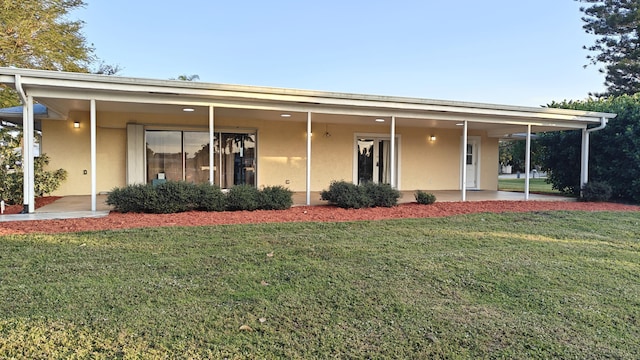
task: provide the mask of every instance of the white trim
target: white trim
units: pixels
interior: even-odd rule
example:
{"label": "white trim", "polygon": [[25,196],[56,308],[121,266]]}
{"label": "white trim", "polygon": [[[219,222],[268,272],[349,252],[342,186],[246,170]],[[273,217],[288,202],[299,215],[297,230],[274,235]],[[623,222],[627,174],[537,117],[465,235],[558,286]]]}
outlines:
{"label": "white trim", "polygon": [[[385,115],[380,109],[414,110],[428,112],[451,112],[470,115],[535,119],[560,119],[584,121],[597,123],[601,117],[614,118],[615,114],[559,109],[501,105],[388,96],[340,93],[248,86],[193,82],[157,80],[38,70],[7,68],[0,68],[0,83],[14,84],[15,77],[10,75],[21,75],[25,78],[23,83],[34,89],[54,87],[54,90],[68,89],[77,93],[73,98],[77,99],[90,93],[98,100],[104,100],[98,97],[98,93],[124,92],[125,97],[130,97],[150,99],[160,95],[175,98],[185,97],[215,99],[230,99],[280,103],[297,103],[343,106],[377,108],[380,116]],[[60,97],[58,91],[46,90],[32,95],[46,97]],[[500,119],[493,119],[494,123],[501,123]],[[202,105],[208,106],[210,102]]]}

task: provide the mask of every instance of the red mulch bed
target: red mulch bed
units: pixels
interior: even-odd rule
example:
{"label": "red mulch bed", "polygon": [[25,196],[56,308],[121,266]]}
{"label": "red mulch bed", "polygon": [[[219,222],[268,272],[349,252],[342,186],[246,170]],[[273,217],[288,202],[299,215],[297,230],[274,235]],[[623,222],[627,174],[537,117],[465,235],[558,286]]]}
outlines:
{"label": "red mulch bed", "polygon": [[297,222],[311,221],[316,222],[326,222],[412,218],[444,217],[461,214],[484,212],[523,212],[557,210],[604,211],[627,211],[640,212],[640,207],[614,203],[596,203],[553,201],[482,201],[478,202],[442,202],[429,205],[420,205],[416,203],[403,204],[392,208],[346,209],[329,206],[308,206],[294,207],[288,210],[223,212],[190,212],[174,214],[148,214],[130,213],[126,214],[111,212],[107,217],[58,220],[22,221],[0,223],[0,235],[34,233],[54,233],[164,226],[190,226],[250,223]]}

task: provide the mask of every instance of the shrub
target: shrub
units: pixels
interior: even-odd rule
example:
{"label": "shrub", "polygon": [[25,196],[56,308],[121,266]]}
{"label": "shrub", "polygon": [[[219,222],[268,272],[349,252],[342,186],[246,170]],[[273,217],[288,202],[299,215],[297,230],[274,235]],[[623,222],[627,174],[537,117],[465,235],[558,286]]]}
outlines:
{"label": "shrub", "polygon": [[434,194],[425,192],[421,190],[417,190],[414,195],[416,200],[418,204],[422,204],[426,205],[433,204],[436,200],[436,198]]}
{"label": "shrub", "polygon": [[112,205],[116,211],[124,213],[131,212],[151,212],[150,210],[157,207],[157,195],[154,187],[150,184],[136,184],[120,188],[113,189],[108,195],[106,202],[108,205]]}
{"label": "shrub", "polygon": [[367,195],[363,187],[358,186],[352,183],[344,181],[332,181],[328,190],[323,190],[321,193],[321,199],[329,201],[332,204],[342,208],[359,208],[371,206],[371,200]]}
{"label": "shrub", "polygon": [[595,181],[593,182],[588,182],[582,187],[582,191],[580,201],[595,202],[605,202],[610,200],[612,193],[612,189],[610,185],[604,182],[599,182]]}
{"label": "shrub", "polygon": [[400,191],[393,188],[388,184],[378,184],[371,182],[369,182],[362,185],[361,186],[366,194],[370,200],[371,206],[376,207],[391,207],[396,206],[401,195]]}
{"label": "shrub", "polygon": [[149,209],[151,213],[173,213],[189,211],[197,208],[199,200],[200,192],[196,184],[180,181],[168,181],[158,185],[155,188],[157,199],[153,208]]}
{"label": "shrub", "polygon": [[227,209],[232,211],[237,210],[248,210],[250,211],[258,209],[260,204],[260,193],[258,189],[250,185],[241,184],[243,185],[237,185],[232,187],[229,191],[226,198],[227,204]]}
{"label": "shrub", "polygon": [[287,209],[291,207],[293,203],[292,197],[293,193],[292,191],[282,186],[268,186],[263,188],[260,192],[259,203],[259,208],[266,210],[282,210]]}
{"label": "shrub", "polygon": [[[24,176],[22,166],[17,166],[15,162],[22,162],[21,157],[15,155],[9,159],[5,155],[0,153],[0,199],[5,200],[9,204],[18,204],[23,202],[23,188]],[[39,156],[34,158],[34,188],[35,196],[39,197],[57,190],[62,182],[67,179],[67,171],[63,169],[51,170],[45,170],[49,162],[49,157],[44,153]]]}
{"label": "shrub", "polygon": [[207,183],[197,185],[198,194],[199,198],[197,200],[197,205],[196,209],[206,211],[224,211],[226,207],[226,197],[220,188],[216,185],[211,185]]}

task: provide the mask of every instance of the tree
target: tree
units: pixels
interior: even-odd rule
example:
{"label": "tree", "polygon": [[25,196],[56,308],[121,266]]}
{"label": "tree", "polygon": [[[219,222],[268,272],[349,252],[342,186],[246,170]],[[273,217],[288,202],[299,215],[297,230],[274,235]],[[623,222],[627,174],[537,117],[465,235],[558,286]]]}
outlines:
{"label": "tree", "polygon": [[[499,161],[501,166],[508,165],[512,166],[512,172],[526,172],[526,140],[505,140],[499,142]],[[531,171],[540,163],[539,154],[539,148],[538,143],[532,139],[530,151]]]}
{"label": "tree", "polygon": [[[589,182],[607,182],[612,188],[612,197],[621,200],[640,203],[640,93],[631,96],[627,95],[579,101],[565,101],[561,103],[551,103],[549,107],[612,113],[619,114],[616,118],[610,120],[605,129],[591,133],[590,140]],[[543,149],[541,158],[544,167],[549,173],[548,179],[556,189],[576,194],[580,191],[580,176],[581,132],[576,130],[542,134],[538,140]]]}
{"label": "tree", "polygon": [[170,79],[173,80],[191,81],[195,81],[199,80],[199,75],[195,74],[191,75],[181,74],[183,75],[179,75],[176,79]]}
{"label": "tree", "polygon": [[640,91],[640,40],[639,36],[640,22],[640,1],[636,0],[575,0],[592,5],[585,7],[581,7],[580,11],[584,13],[582,19],[585,23],[582,28],[588,33],[598,36],[593,45],[583,47],[597,54],[586,56],[593,65],[600,63],[604,64],[606,68],[599,71],[606,73],[605,82],[607,89],[607,94],[596,94],[600,95],[611,95],[616,96],[624,94],[632,95]]}
{"label": "tree", "polygon": [[93,53],[94,49],[88,45],[81,31],[84,22],[77,20],[68,20],[67,15],[72,11],[86,4],[81,0],[0,0],[0,50],[0,66],[13,66],[25,68],[79,72],[88,72],[90,64],[96,59]]}
{"label": "tree", "polygon": [[[86,5],[83,0],[0,0],[0,67],[11,67],[76,72],[92,72],[100,74],[114,75],[121,70],[119,66],[108,65],[102,62],[93,70],[92,65],[98,60],[94,53],[94,48],[88,44],[81,30],[85,22],[78,20],[69,20],[67,17],[69,13]],[[16,106],[20,104],[19,99],[14,91],[5,87],[0,87],[0,107]]]}

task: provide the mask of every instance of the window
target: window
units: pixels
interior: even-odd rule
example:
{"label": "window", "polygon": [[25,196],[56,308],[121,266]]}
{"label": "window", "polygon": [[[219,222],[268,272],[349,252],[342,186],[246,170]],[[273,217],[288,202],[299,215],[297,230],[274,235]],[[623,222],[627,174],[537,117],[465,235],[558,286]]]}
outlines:
{"label": "window", "polygon": [[[210,152],[209,133],[196,131],[180,131],[146,130],[147,168],[147,182],[168,180],[177,181],[181,180],[194,183],[205,183],[209,181],[209,158]],[[234,185],[245,184],[255,186],[256,162],[256,134],[244,132],[240,133],[215,132],[214,137],[214,183],[223,188],[228,188]]]}

